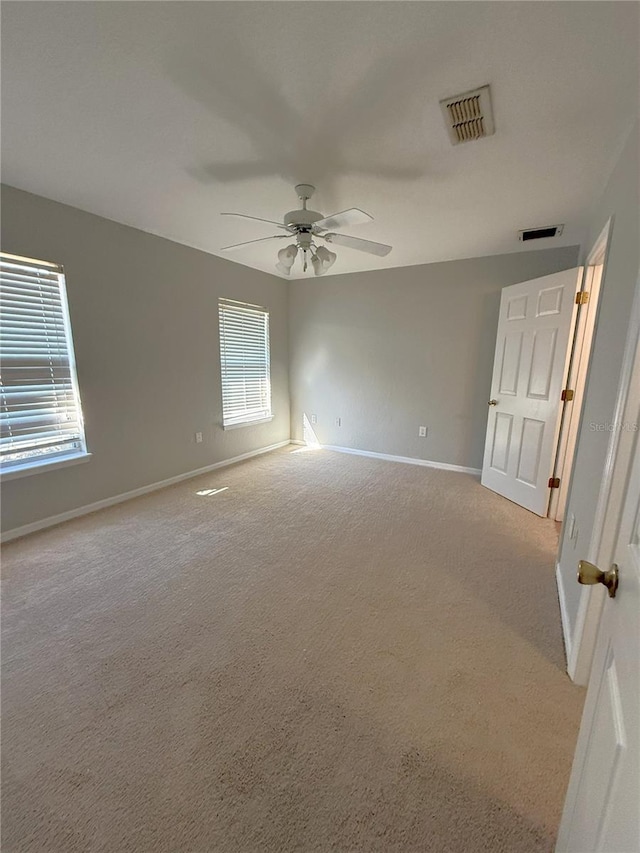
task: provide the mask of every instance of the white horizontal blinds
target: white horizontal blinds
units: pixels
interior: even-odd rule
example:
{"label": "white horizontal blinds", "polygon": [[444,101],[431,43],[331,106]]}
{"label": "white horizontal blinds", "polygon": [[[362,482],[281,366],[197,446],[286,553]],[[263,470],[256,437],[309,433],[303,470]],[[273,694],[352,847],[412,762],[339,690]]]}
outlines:
{"label": "white horizontal blinds", "polygon": [[227,426],[271,416],[269,329],[269,315],[267,311],[257,306],[221,299],[219,305],[220,347],[223,408],[223,424]]}
{"label": "white horizontal blinds", "polygon": [[75,372],[62,269],[56,265],[24,259],[0,253],[0,460],[8,467],[63,456],[84,450],[84,435]]}

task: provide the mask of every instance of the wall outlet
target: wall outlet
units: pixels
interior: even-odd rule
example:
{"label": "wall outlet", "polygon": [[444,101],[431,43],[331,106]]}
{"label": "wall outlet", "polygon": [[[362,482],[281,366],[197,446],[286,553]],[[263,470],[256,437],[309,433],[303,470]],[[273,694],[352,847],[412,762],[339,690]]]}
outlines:
{"label": "wall outlet", "polygon": [[311,423],[313,424],[317,424],[317,415],[315,414],[311,414]]}
{"label": "wall outlet", "polygon": [[419,426],[419,437],[426,437],[427,435],[427,427],[425,426]]}
{"label": "wall outlet", "polygon": [[203,439],[203,433],[201,432],[196,432],[195,435],[195,442],[198,443],[202,443]]}
{"label": "wall outlet", "polygon": [[338,416],[335,420],[335,426],[340,427],[341,425],[341,418],[339,417]]}

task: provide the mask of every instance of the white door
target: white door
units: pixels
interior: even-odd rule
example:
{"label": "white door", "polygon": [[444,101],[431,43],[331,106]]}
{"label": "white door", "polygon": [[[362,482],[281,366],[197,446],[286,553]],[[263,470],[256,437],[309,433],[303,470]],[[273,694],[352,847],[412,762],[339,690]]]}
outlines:
{"label": "white door", "polygon": [[640,346],[636,346],[634,367],[622,420],[615,428],[621,430],[611,487],[610,506],[605,518],[606,527],[617,531],[613,548],[613,562],[618,565],[619,583],[615,598],[605,598],[578,742],[556,849],[558,853],[637,853],[640,849],[640,442],[637,435],[640,422]]}
{"label": "white door", "polygon": [[482,475],[483,485],[541,516],[546,516],[549,500],[549,480],[553,473],[559,429],[563,383],[567,371],[576,312],[575,295],[580,285],[582,268],[575,268],[504,288],[501,300]]}

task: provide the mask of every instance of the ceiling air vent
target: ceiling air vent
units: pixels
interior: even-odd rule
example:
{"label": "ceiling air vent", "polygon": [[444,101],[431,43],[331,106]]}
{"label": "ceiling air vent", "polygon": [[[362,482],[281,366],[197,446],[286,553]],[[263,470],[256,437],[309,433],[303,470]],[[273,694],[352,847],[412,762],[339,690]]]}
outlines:
{"label": "ceiling air vent", "polygon": [[523,230],[519,232],[519,240],[523,242],[527,241],[560,236],[563,232],[564,225],[555,225],[538,228]]}
{"label": "ceiling air vent", "polygon": [[440,103],[451,142],[455,145],[492,135],[495,131],[490,92],[490,87],[487,85],[451,98],[442,99]]}

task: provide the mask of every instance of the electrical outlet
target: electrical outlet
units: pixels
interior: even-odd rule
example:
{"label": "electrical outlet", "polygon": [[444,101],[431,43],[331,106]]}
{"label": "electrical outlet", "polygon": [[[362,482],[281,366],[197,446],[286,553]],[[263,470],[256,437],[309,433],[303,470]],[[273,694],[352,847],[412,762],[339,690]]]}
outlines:
{"label": "electrical outlet", "polygon": [[339,417],[338,416],[335,420],[335,426],[340,427],[341,425],[341,418]]}
{"label": "electrical outlet", "polygon": [[317,424],[317,416],[316,414],[312,414],[311,417],[311,423],[313,424]]}
{"label": "electrical outlet", "polygon": [[195,433],[195,442],[198,443],[202,443],[203,439],[203,433],[199,431]]}
{"label": "electrical outlet", "polygon": [[425,426],[419,426],[419,437],[426,437],[427,435],[427,427]]}

